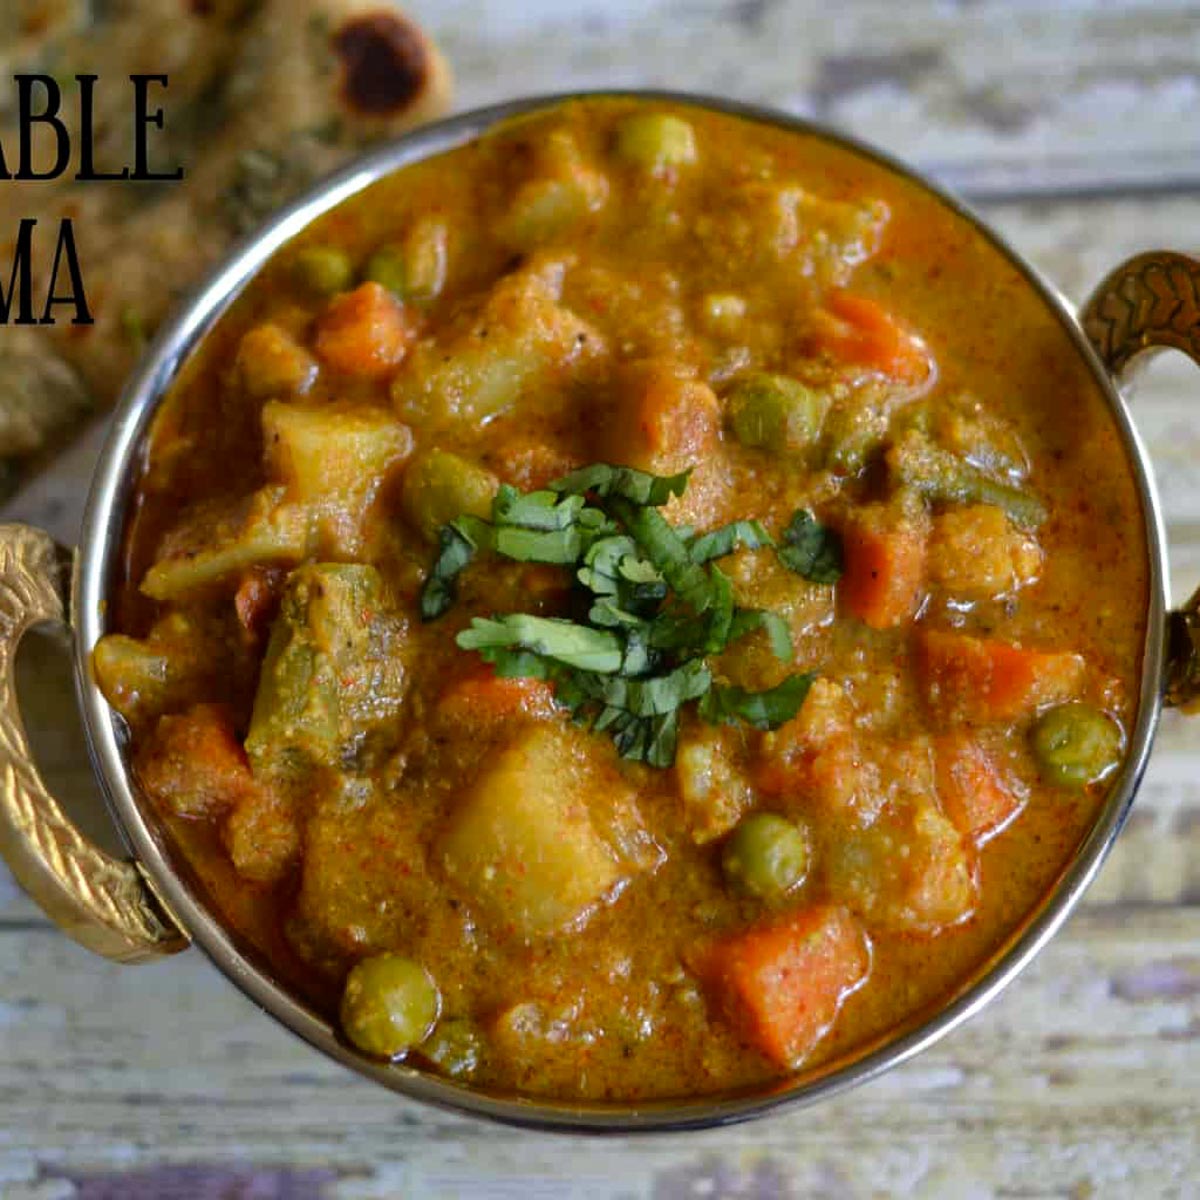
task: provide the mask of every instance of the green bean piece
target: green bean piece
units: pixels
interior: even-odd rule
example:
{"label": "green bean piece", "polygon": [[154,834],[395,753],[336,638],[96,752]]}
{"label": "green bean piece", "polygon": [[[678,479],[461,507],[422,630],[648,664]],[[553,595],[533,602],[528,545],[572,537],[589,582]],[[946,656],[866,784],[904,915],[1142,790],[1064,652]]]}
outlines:
{"label": "green bean piece", "polygon": [[412,527],[432,545],[437,544],[442,526],[465,514],[490,519],[492,500],[499,483],[489,471],[452,453],[435,448],[416,454],[406,468],[400,491],[400,507]]}
{"label": "green bean piece", "polygon": [[353,281],[353,268],[349,256],[344,252],[331,246],[312,246],[300,251],[294,262],[295,277],[302,287],[314,295],[322,297],[331,296],[347,289]]}
{"label": "green bean piece", "polygon": [[697,156],[696,140],[692,126],[683,118],[663,113],[642,113],[626,118],[617,131],[616,149],[619,157],[635,165],[657,173],[695,163]]}
{"label": "green bean piece", "polygon": [[1105,779],[1120,763],[1125,738],[1120,725],[1104,712],[1085,702],[1071,702],[1050,709],[1039,718],[1030,735],[1032,749],[1042,775],[1047,781],[1059,786],[1079,790]]}
{"label": "green bean piece", "polygon": [[830,398],[787,376],[755,372],[738,379],[727,395],[727,408],[729,423],[737,440],[745,446],[766,449],[785,454],[797,453],[811,446],[819,438]]}
{"label": "green bean piece", "polygon": [[1016,524],[1024,528],[1035,528],[1047,519],[1047,509],[1036,496],[993,478],[936,444],[914,429],[904,434],[888,452],[888,467],[894,481],[911,488],[933,502],[957,504],[989,504],[1003,509]]}
{"label": "green bean piece", "polygon": [[430,1034],[439,1016],[441,1000],[437,987],[424,968],[412,960],[393,954],[381,954],[361,961],[351,969],[345,983],[340,1010],[342,1028],[348,1039],[361,1050],[376,1057],[395,1058],[423,1042]]}
{"label": "green bean piece", "polygon": [[809,849],[807,836],[800,827],[773,813],[755,813],[742,820],[726,843],[722,857],[722,867],[727,881],[736,891],[767,901],[779,900],[803,882],[809,866]]}

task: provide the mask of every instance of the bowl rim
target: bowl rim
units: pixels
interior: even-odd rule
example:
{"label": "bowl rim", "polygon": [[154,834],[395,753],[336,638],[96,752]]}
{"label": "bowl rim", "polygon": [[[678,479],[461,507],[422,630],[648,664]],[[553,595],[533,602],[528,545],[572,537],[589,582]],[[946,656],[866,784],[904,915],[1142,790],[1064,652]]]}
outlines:
{"label": "bowl rim", "polygon": [[[153,339],[116,405],[86,504],[72,598],[76,685],[92,762],[120,831],[157,896],[217,967],[253,1001],[304,1040],[333,1059],[400,1094],[448,1110],[538,1130],[618,1134],[698,1129],[731,1124],[834,1096],[905,1062],[961,1025],[1002,992],[1065,922],[1102,863],[1126,818],[1146,766],[1161,708],[1168,570],[1161,508],[1147,453],[1122,396],[1064,297],[962,200],[924,175],[871,144],[820,123],[767,106],[685,91],[629,88],[605,88],[524,97],[464,112],[399,136],[320,181],[235,247]],[[118,564],[134,472],[153,413],[193,351],[267,260],[315,219],[394,171],[467,143],[503,122],[576,100],[626,98],[690,106],[829,141],[907,179],[966,221],[1011,262],[1057,318],[1104,394],[1123,441],[1141,500],[1147,559],[1147,622],[1137,720],[1129,738],[1129,753],[1094,824],[1035,911],[948,1002],[824,1067],[746,1093],[642,1102],[569,1102],[489,1092],[407,1066],[371,1062],[340,1041],[330,1023],[255,964],[174,868],[164,833],[138,804],[124,757],[125,730],[96,685],[90,666],[92,648],[105,631],[106,603]]]}

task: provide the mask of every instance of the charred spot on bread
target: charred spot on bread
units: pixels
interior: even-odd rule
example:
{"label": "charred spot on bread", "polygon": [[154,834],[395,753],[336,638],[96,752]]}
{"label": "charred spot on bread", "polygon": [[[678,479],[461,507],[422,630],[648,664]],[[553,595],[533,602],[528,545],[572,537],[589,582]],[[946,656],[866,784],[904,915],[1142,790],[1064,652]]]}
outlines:
{"label": "charred spot on bread", "polygon": [[411,105],[424,92],[429,72],[429,54],[422,34],[410,21],[395,13],[381,11],[360,16],[345,22],[333,36],[333,46],[343,65],[342,96],[348,107],[357,113],[382,117],[395,115]]}

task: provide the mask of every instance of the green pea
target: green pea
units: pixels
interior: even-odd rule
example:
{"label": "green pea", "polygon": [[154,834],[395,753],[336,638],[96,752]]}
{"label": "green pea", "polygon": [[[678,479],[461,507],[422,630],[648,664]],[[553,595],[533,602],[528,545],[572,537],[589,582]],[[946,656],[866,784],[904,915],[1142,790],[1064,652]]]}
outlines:
{"label": "green pea", "polygon": [[377,249],[369,258],[363,272],[364,279],[378,283],[399,297],[406,295],[408,285],[405,255],[402,247],[394,244],[387,244]]}
{"label": "green pea", "polygon": [[745,446],[770,450],[780,453],[795,453],[809,447],[819,438],[829,405],[829,396],[786,376],[755,372],[737,380],[726,397],[729,423],[737,440]]}
{"label": "green pea", "polygon": [[662,113],[642,113],[626,118],[617,131],[616,148],[618,156],[633,164],[655,172],[688,165],[696,161],[697,155],[695,135],[691,125],[680,117]]}
{"label": "green pea", "polygon": [[448,264],[447,229],[441,221],[423,218],[413,223],[400,240],[382,244],[368,259],[363,272],[364,279],[379,283],[402,300],[425,303],[435,300],[444,286]]}
{"label": "green pea", "polygon": [[770,813],[755,813],[742,820],[727,841],[722,856],[722,867],[727,880],[735,890],[768,901],[781,898],[801,883],[807,872],[809,861],[809,849],[807,836],[802,829],[781,817]]}
{"label": "green pea", "polygon": [[424,968],[412,960],[394,954],[382,954],[361,961],[351,969],[345,983],[340,1010],[341,1027],[351,1042],[366,1053],[379,1057],[393,1058],[420,1044],[432,1031],[441,1009],[438,988]]}
{"label": "green pea", "polygon": [[422,1056],[434,1064],[447,1075],[456,1078],[470,1077],[478,1067],[482,1054],[482,1040],[479,1032],[466,1018],[441,1019],[433,1033],[421,1048]]}
{"label": "green pea", "polygon": [[294,262],[295,277],[302,287],[316,296],[330,296],[347,289],[353,280],[353,269],[349,256],[344,252],[331,246],[312,246],[300,251]]}
{"label": "green pea", "polygon": [[1120,761],[1124,746],[1124,736],[1120,725],[1104,712],[1085,702],[1072,702],[1050,709],[1039,718],[1030,735],[1033,752],[1043,777],[1057,786],[1080,789],[1102,780],[1114,770]]}

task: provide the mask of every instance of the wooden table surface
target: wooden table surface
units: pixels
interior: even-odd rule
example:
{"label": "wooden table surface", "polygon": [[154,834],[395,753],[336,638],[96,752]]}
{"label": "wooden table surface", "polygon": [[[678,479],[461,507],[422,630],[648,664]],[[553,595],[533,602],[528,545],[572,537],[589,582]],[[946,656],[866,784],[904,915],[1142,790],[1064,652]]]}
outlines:
{"label": "wooden table surface", "polygon": [[[425,1110],[369,1085],[315,1054],[258,1011],[196,951],[144,968],[108,966],[60,936],[4,876],[0,884],[0,1195],[15,1198],[266,1198],[435,1196],[691,1198],[842,1197],[1143,1197],[1200,1195],[1200,724],[1168,714],[1132,818],[1081,910],[1031,968],[986,1013],[909,1065],[826,1105],[722,1131],[622,1141],[529,1135]],[[827,3],[810,0],[430,0],[413,6],[456,63],[463,106],[526,92],[608,84],[676,86],[763,101],[826,120],[879,143],[957,187],[1075,302],[1123,255],[1148,247],[1186,248],[1200,240],[1200,11],[1194,3],[1111,3],[1104,0]],[[1162,359],[1136,396],[1135,413],[1154,458],[1168,523],[1176,600],[1200,580],[1200,383],[1191,363]],[[8,508],[8,516],[35,521],[72,540],[96,439],[89,437]],[[44,676],[32,691],[45,755],[89,804],[67,699]]]}

